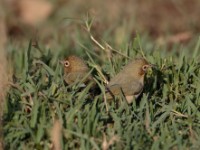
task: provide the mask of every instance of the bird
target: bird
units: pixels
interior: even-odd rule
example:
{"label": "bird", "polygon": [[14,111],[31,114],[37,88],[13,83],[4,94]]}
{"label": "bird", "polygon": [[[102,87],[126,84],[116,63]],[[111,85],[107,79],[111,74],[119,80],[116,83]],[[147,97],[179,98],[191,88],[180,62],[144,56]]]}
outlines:
{"label": "bird", "polygon": [[62,61],[59,62],[64,66],[64,79],[66,83],[70,85],[71,84],[81,81],[84,83],[88,82],[93,79],[92,78],[92,77],[89,73],[90,69],[88,67],[86,63],[83,59],[79,57],[74,55],[71,55],[69,56],[65,59]]}
{"label": "bird", "polygon": [[153,65],[149,63],[146,59],[142,58],[136,58],[132,60],[117,74],[117,75],[113,77],[107,85],[106,88],[106,97],[109,101],[109,99],[113,99],[115,95],[116,96],[122,94],[126,97],[126,99],[129,104],[140,95],[143,89],[144,85],[144,77],[146,73],[149,68],[153,67]]}

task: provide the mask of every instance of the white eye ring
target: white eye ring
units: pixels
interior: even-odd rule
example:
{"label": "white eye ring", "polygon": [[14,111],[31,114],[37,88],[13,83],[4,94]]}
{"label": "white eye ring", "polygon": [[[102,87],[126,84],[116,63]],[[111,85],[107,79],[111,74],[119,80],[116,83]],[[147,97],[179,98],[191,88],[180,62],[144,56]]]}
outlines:
{"label": "white eye ring", "polygon": [[64,64],[65,67],[69,67],[70,65],[69,61],[65,61]]}
{"label": "white eye ring", "polygon": [[145,65],[142,67],[143,71],[146,71],[147,70],[149,66],[147,65]]}

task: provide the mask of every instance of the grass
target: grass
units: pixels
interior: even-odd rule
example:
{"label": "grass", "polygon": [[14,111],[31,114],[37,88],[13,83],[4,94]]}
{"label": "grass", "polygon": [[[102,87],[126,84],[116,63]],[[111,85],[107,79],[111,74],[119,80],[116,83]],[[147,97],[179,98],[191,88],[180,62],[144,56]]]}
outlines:
{"label": "grass", "polygon": [[[92,40],[81,31],[79,29],[75,34],[77,44],[72,52],[70,43],[63,43],[70,37],[63,36],[60,43],[58,42],[58,49],[45,48],[39,41],[41,51],[32,46],[32,41],[22,46],[10,45],[9,55],[14,68],[13,83],[7,95],[7,100],[5,105],[3,130],[6,149],[52,149],[52,137],[51,132],[54,122],[58,119],[62,127],[62,134],[60,144],[63,149],[156,149],[198,149],[200,145],[200,65],[199,58],[200,40],[194,39],[189,46],[174,46],[173,51],[168,52],[160,47],[156,47],[153,43],[143,36],[138,36],[129,43],[121,43],[119,52],[129,57],[125,57],[110,50],[104,42],[105,51],[96,46]],[[96,81],[101,93],[105,91],[104,82],[101,73],[108,79],[112,78],[131,58],[143,55],[152,63],[158,65],[158,68],[148,73],[145,79],[145,86],[142,95],[129,106],[125,101],[123,97],[119,98],[115,101],[108,103],[108,110],[107,112],[102,93],[94,96],[91,92],[92,88],[90,84],[85,89],[80,89],[77,84],[70,85],[66,85],[63,80],[63,70],[59,60],[72,53],[81,56],[86,60]],[[110,41],[111,45],[114,41]]]}

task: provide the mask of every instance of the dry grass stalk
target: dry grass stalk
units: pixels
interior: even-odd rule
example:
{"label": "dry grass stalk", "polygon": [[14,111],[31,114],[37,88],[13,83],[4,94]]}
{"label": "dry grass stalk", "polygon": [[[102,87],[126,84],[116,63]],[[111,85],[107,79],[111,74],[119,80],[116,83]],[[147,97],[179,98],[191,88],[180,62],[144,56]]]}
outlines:
{"label": "dry grass stalk", "polygon": [[62,131],[62,126],[59,120],[55,120],[51,133],[51,140],[53,144],[53,150],[61,150],[62,148],[60,141],[61,141]]}

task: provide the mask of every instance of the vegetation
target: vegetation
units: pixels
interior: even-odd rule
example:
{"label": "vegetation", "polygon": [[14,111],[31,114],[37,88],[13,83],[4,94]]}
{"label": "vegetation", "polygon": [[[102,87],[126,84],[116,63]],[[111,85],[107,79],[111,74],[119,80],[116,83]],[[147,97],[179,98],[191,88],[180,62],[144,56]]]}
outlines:
{"label": "vegetation", "polygon": [[[14,68],[13,82],[7,96],[7,100],[5,106],[4,121],[3,132],[4,130],[5,149],[12,149],[49,149],[53,146],[51,141],[53,137],[51,133],[54,122],[58,119],[62,127],[60,144],[63,149],[170,149],[198,149],[200,145],[200,65],[199,58],[200,40],[195,39],[189,44],[183,47],[175,45],[170,52],[163,49],[168,47],[158,47],[145,36],[139,37],[139,34],[129,42],[128,41],[122,42],[120,46],[114,50],[114,42],[110,36],[109,40],[110,46],[105,42],[101,45],[92,35],[90,28],[92,24],[91,20],[86,20],[84,25],[87,30],[87,34],[79,27],[76,31],[76,42],[77,46],[72,51],[69,43],[66,42],[69,37],[63,36],[57,42],[59,49],[46,48],[40,40],[33,39],[24,46],[17,47],[14,43],[10,45],[9,58],[12,61]],[[140,56],[146,57],[150,62],[159,66],[147,74],[143,94],[133,103],[128,105],[123,97],[117,98],[111,102],[106,102],[103,95],[105,92],[105,85],[103,75],[108,79],[113,77],[130,59]],[[59,62],[59,60],[72,53],[86,59],[97,84],[99,92],[97,93],[93,91],[92,84],[88,84],[84,89],[79,87],[79,83],[71,85],[66,85],[63,80],[63,69]],[[106,31],[103,36],[110,34]]]}

